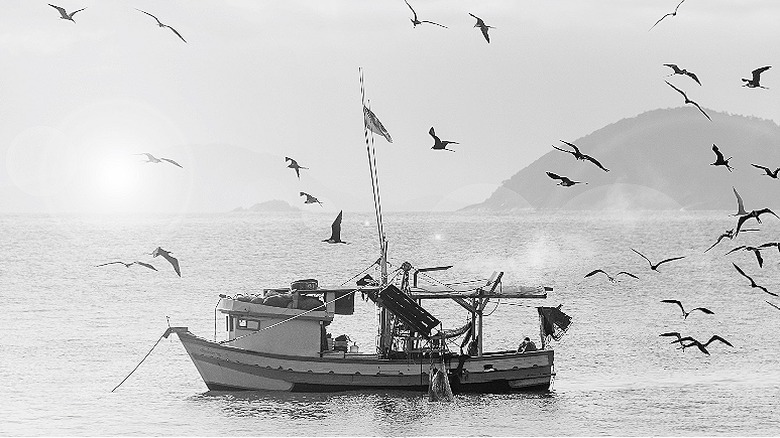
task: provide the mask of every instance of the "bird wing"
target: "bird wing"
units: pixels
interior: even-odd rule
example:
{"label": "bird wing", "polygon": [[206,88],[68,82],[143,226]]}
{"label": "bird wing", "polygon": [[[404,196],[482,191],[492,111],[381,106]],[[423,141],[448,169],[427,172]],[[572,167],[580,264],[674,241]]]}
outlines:
{"label": "bird wing", "polygon": [[693,101],[690,101],[690,103],[694,105],[707,119],[711,121],[712,120],[710,116],[701,108],[699,104]]}
{"label": "bird wing", "polygon": [[609,170],[604,167],[594,158],[588,155],[583,154],[583,157],[587,160],[595,164],[596,166],[605,171],[608,172]]}
{"label": "bird wing", "polygon": [[58,10],[62,17],[63,18],[68,18],[68,16],[67,11],[63,8],[62,7],[51,4],[48,5]]}
{"label": "bird wing", "polygon": [[647,261],[652,265],[652,262],[645,256],[636,250],[632,248],[630,249],[639,255]]}
{"label": "bird wing", "polygon": [[718,147],[714,144],[713,143],[712,149],[713,151],[716,155],[716,159],[718,162],[722,162],[724,159],[724,157],[721,152],[720,152]]}
{"label": "bird wing", "polygon": [[640,279],[635,275],[625,271],[621,271],[617,273],[616,276],[619,275],[623,274],[631,277],[636,279]]}
{"label": "bird wing", "polygon": [[687,96],[684,91],[674,86],[674,85],[667,81],[665,81],[667,84],[679,93],[684,97],[686,101],[688,100]]}
{"label": "bird wing", "polygon": [[133,263],[144,267],[157,271],[157,270],[153,265],[146,263],[138,261],[137,261]]}
{"label": "bird wing", "polygon": [[687,72],[687,70],[685,74],[694,80],[697,84],[701,85],[701,84],[697,76],[692,72]]}
{"label": "bird wing", "polygon": [[421,23],[427,23],[439,26],[445,28],[447,28],[447,26],[434,22],[426,20],[422,20]]}
{"label": "bird wing", "polygon": [[666,63],[662,65],[669,67],[673,69],[675,74],[680,74],[682,71],[676,64]]}
{"label": "bird wing", "polygon": [[565,152],[576,156],[575,152],[566,150],[561,148],[555,147],[557,146],[552,145],[553,148],[557,150]]}
{"label": "bird wing", "polygon": [[721,242],[722,239],[729,236],[728,234],[721,234],[718,238],[716,242],[713,244],[706,250],[703,252],[705,253],[707,252]]}
{"label": "bird wing", "polygon": [[737,226],[734,234],[735,238],[737,236],[744,222],[754,216],[750,214],[745,214],[741,216],[740,216],[738,220]]}
{"label": "bird wing", "polygon": [[763,259],[758,248],[754,248],[753,251],[757,259],[757,261],[759,265],[759,267],[763,267]]}
{"label": "bird wing", "polygon": [[714,312],[706,308],[700,307],[698,307],[693,309],[688,313],[698,310],[706,314],[714,314]]}
{"label": "bird wing", "polygon": [[732,253],[738,250],[745,249],[746,247],[747,246],[743,245],[734,248],[726,253],[724,256]]}
{"label": "bird wing", "polygon": [[667,303],[677,304],[681,310],[683,314],[684,315],[685,315],[685,311],[683,306],[681,302],[677,300],[669,299],[664,299],[660,302]]}
{"label": "bird wing", "polygon": [[760,74],[772,67],[770,66],[763,66],[765,67],[758,68],[752,71],[752,76],[753,82],[758,82],[760,79]]}
{"label": "bird wing", "polygon": [[678,340],[677,342],[682,339],[680,333],[678,332],[668,332],[664,333],[659,334],[659,336],[670,337],[672,337],[673,336],[678,338]]}
{"label": "bird wing", "polygon": [[674,15],[671,13],[667,13],[658,20],[649,30],[651,30],[664,19],[669,16]]}
{"label": "bird wing", "polygon": [[431,127],[428,133],[433,137],[437,144],[438,142],[439,144],[440,140],[439,138],[435,133],[434,127]]}
{"label": "bird wing", "polygon": [[74,11],[69,14],[68,15],[69,18],[71,18],[77,13],[86,9],[86,6],[85,8],[79,9]]}
{"label": "bird wing", "polygon": [[480,28],[481,32],[488,43],[490,43],[490,40],[488,32],[488,26],[484,25],[484,22],[482,26],[480,26]]}
{"label": "bird wing", "polygon": [[311,195],[309,195],[305,192],[301,192],[303,191],[299,192],[299,196],[304,196],[308,197]]}
{"label": "bird wing", "polygon": [[753,279],[744,272],[739,266],[734,263],[732,263],[735,268],[740,274],[746,278],[751,281],[751,286],[757,286]]}
{"label": "bird wing", "polygon": [[152,14],[142,10],[136,8],[136,10],[137,10],[145,14],[150,16],[155,19],[159,26],[165,26],[157,17]]}
{"label": "bird wing", "polygon": [[685,256],[681,256],[679,257],[675,257],[663,260],[657,263],[656,267],[657,267],[664,263],[682,259],[686,257]]}
{"label": "bird wing", "polygon": [[574,150],[575,155],[580,155],[581,153],[578,147],[572,143],[566,141],[560,140],[560,141],[569,146],[573,148]]}
{"label": "bird wing", "polygon": [[714,335],[703,345],[708,345],[712,342],[717,340],[729,346],[733,347],[733,345],[728,341],[718,335]]}
{"label": "bird wing", "polygon": [[552,172],[548,172],[550,171],[546,172],[546,173],[550,178],[555,179],[563,180],[564,178]]}
{"label": "bird wing", "polygon": [[763,208],[765,209],[758,210],[756,216],[757,217],[764,213],[769,213],[780,219],[780,217],[771,210],[768,208]]}
{"label": "bird wing", "polygon": [[175,34],[184,42],[186,43],[187,42],[177,30],[172,27],[168,25],[164,25],[164,27],[166,27],[172,31]]}
{"label": "bird wing", "polygon": [[343,209],[337,216],[333,222],[331,226],[332,232],[330,240],[334,242],[340,242],[341,240],[340,236],[342,219]]}
{"label": "bird wing", "polygon": [[412,7],[408,2],[409,1],[404,0],[405,2],[412,12],[414,16],[414,20],[417,21],[418,19],[418,17],[415,11]]}
{"label": "bird wing", "polygon": [[114,264],[120,264],[127,265],[126,263],[119,261],[113,261],[115,262],[110,262],[97,265],[94,267],[99,267]]}
{"label": "bird wing", "polygon": [[736,190],[735,187],[732,187],[734,193],[737,199],[738,207],[738,214],[745,214],[744,204],[742,199],[741,197]]}
{"label": "bird wing", "polygon": [[609,275],[604,271],[600,269],[595,269],[597,270],[594,270],[585,275],[584,278],[586,278],[594,275],[597,273],[603,273],[609,277]]}
{"label": "bird wing", "polygon": [[483,20],[482,19],[478,17],[473,14],[469,13],[469,15],[476,19],[477,21],[476,25],[481,27],[485,25]]}
{"label": "bird wing", "polygon": [[763,170],[765,171],[765,173],[771,176],[771,170],[767,167],[751,163],[752,166]]}
{"label": "bird wing", "polygon": [[180,164],[175,161],[171,159],[163,158],[161,157],[160,159],[164,161],[166,161],[177,166],[178,167],[183,168]]}
{"label": "bird wing", "polygon": [[178,260],[174,257],[169,255],[169,253],[165,252],[160,253],[173,267],[178,276],[181,277],[181,273],[179,264]]}
{"label": "bird wing", "polygon": [[779,310],[780,310],[780,307],[779,307],[776,305],[768,301],[766,301],[767,303],[768,304],[773,307]]}
{"label": "bird wing", "polygon": [[685,0],[681,0],[679,4],[675,7],[675,11],[673,12],[676,14],[678,9],[680,6]]}

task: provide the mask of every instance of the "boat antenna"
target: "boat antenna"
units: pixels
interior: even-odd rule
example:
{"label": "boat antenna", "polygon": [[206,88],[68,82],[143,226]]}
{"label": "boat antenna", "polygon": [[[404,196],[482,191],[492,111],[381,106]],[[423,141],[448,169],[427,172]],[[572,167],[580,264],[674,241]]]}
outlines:
{"label": "boat antenna", "polygon": [[359,67],[360,79],[361,102],[363,106],[364,122],[364,136],[366,145],[367,155],[372,186],[372,193],[379,240],[380,252],[381,285],[387,284],[387,244],[383,228],[383,222],[379,184],[376,162],[376,153],[372,131],[368,127],[369,119],[366,112],[370,111],[366,103],[363,73],[362,67]]}

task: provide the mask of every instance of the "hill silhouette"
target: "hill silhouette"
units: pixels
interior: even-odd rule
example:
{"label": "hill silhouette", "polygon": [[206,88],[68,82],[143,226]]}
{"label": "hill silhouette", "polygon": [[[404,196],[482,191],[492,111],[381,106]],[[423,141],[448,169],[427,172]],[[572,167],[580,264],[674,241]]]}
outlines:
{"label": "hill silhouette", "polygon": [[[744,200],[746,209],[776,206],[780,199],[780,180],[771,178],[750,164],[754,163],[774,169],[780,166],[780,127],[773,121],[706,110],[712,116],[712,123],[693,107],[681,107],[670,109],[658,109],[616,122],[579,139],[562,139],[577,145],[584,154],[591,155],[610,171],[605,173],[590,162],[575,160],[573,156],[553,149],[508,179],[485,202],[464,208],[500,211],[534,208],[598,210],[605,209],[627,210],[632,209],[733,209],[736,213],[736,202],[731,186],[736,188]],[[709,165],[716,159],[711,147],[717,145],[726,158],[733,156],[729,164],[735,169],[730,173],[725,167]],[[547,170],[586,183],[568,187],[560,186],[546,175]],[[554,145],[563,149],[571,149],[557,140]]]}

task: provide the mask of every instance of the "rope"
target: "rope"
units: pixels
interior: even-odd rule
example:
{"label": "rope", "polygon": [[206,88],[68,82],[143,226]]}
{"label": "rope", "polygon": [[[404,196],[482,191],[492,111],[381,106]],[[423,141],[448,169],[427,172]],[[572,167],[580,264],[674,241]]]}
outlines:
{"label": "rope", "polygon": [[165,336],[168,332],[167,330],[163,335],[162,334],[152,347],[142,359],[130,373],[117,385],[111,391],[112,393],[128,379],[140,366],[152,352],[154,349]]}
{"label": "rope", "polygon": [[345,285],[364,273],[373,267],[378,264],[378,260],[377,260],[369,266],[359,273],[347,280],[341,284],[340,283],[340,287]]}

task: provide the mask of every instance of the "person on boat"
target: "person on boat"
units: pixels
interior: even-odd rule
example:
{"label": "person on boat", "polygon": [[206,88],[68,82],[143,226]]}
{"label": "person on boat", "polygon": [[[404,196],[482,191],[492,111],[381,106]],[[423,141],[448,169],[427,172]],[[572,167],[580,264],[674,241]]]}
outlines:
{"label": "person on boat", "polygon": [[535,351],[538,349],[533,341],[531,341],[529,337],[525,337],[523,341],[521,343],[518,348],[518,353],[523,353],[529,351]]}

